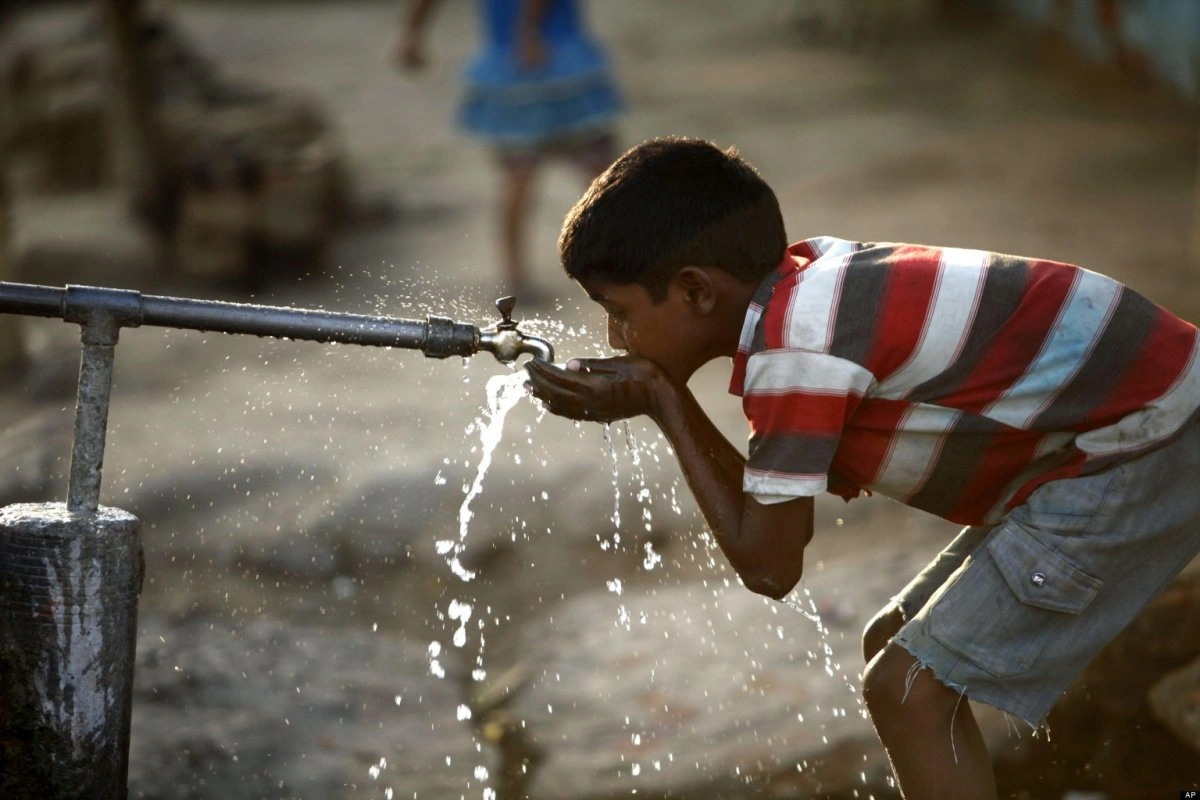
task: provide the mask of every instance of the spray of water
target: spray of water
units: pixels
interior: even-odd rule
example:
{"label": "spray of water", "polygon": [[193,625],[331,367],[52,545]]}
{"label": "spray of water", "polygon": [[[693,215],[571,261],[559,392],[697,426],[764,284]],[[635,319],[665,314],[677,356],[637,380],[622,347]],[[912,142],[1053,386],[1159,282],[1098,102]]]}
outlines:
{"label": "spray of water", "polygon": [[[817,605],[810,591],[802,580],[783,600],[786,605],[800,613],[815,625],[820,640],[825,673],[832,678],[840,678],[856,704],[859,715],[865,718],[869,717],[859,694],[855,680],[847,674],[841,663],[834,659],[834,653],[830,640],[830,630],[824,623],[818,611]],[[810,653],[810,661],[816,660]],[[843,708],[840,715],[846,714]]]}
{"label": "spray of water", "polygon": [[484,419],[478,422],[480,437],[481,457],[473,480],[459,509],[459,540],[441,540],[436,543],[437,552],[448,557],[448,562],[454,574],[464,581],[471,581],[476,574],[462,565],[460,556],[464,550],[470,524],[474,514],[470,504],[482,491],[484,479],[491,464],[493,454],[502,436],[504,421],[509,412],[527,392],[524,371],[494,376],[487,381],[487,408]]}

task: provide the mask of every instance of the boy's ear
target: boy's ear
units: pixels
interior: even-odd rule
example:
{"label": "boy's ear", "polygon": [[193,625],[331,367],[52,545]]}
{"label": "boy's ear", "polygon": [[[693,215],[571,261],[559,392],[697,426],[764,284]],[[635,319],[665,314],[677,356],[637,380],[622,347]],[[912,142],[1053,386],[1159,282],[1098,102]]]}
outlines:
{"label": "boy's ear", "polygon": [[685,266],[679,270],[673,280],[686,302],[697,314],[704,315],[710,313],[717,303],[717,296],[716,287],[712,277],[707,270],[699,267]]}

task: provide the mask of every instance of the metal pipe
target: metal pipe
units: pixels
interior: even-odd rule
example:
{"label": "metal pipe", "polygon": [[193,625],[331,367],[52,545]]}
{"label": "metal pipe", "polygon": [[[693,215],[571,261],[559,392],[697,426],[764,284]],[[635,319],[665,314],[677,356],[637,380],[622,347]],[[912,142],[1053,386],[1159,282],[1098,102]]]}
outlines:
{"label": "metal pipe", "polygon": [[62,318],[66,293],[66,289],[11,282],[0,282],[0,312],[33,316]]}
{"label": "metal pipe", "polygon": [[99,310],[114,317],[120,328],[146,325],[290,339],[423,350],[428,357],[469,356],[484,348],[507,364],[524,352],[550,361],[554,351],[547,341],[522,334],[511,320],[513,298],[504,298],[503,323],[490,332],[440,316],[429,316],[425,321],[330,311],[148,295],[126,290],[71,286],[65,289],[0,281],[0,312],[60,318],[81,324]]}
{"label": "metal pipe", "polygon": [[67,506],[71,512],[83,515],[93,515],[98,508],[115,349],[113,344],[89,344],[84,342],[79,375],[73,445],[69,476]]}
{"label": "metal pipe", "polygon": [[424,350],[430,343],[430,326],[446,327],[449,341],[441,343],[448,352],[437,352],[437,356],[470,355],[476,352],[476,328],[434,316],[424,321],[306,309],[153,296],[142,296],[142,324],[147,325],[322,342],[333,342],[372,346],[395,347]]}
{"label": "metal pipe", "polygon": [[80,323],[82,350],[78,385],[73,447],[69,478],[67,507],[73,513],[93,516],[98,506],[115,352],[121,326],[136,326],[140,321],[139,293],[123,290],[104,290],[87,287],[68,287],[62,301],[62,315],[65,320]]}

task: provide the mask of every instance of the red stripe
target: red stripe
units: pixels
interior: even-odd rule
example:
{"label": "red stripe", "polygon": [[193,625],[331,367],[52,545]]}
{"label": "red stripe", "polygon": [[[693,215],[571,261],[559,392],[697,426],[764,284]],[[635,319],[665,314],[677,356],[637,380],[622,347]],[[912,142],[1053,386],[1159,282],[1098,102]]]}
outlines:
{"label": "red stripe", "polygon": [[746,417],[751,421],[752,435],[768,437],[779,434],[798,434],[820,436],[833,436],[841,432],[849,416],[855,412],[861,400],[858,395],[821,394],[800,391],[780,394],[747,394],[743,399],[743,407]]}
{"label": "red stripe", "polygon": [[[881,382],[908,360],[917,346],[928,315],[941,263],[941,251],[927,247],[901,246],[895,248],[889,257],[884,299],[878,311],[875,338],[865,365]],[[871,313],[870,309],[863,309],[863,313]]]}
{"label": "red stripe", "polygon": [[797,284],[800,280],[802,272],[797,272],[783,278],[777,283],[771,300],[767,305],[763,313],[762,322],[764,337],[764,349],[768,350],[781,348],[785,346],[787,327],[787,313],[794,296]]}
{"label": "red stripe", "polygon": [[844,430],[836,460],[838,469],[845,477],[859,485],[870,485],[875,483],[886,460],[902,419],[911,404],[900,400],[870,399],[861,404],[855,414],[852,425]]}
{"label": "red stripe", "polygon": [[1045,483],[1055,480],[1066,478],[1076,477],[1081,474],[1087,455],[1077,450],[1070,460],[1062,465],[1039,475],[1035,477],[1022,486],[1006,504],[1005,509],[1010,510],[1024,503],[1032,492]]}
{"label": "red stripe", "polygon": [[744,388],[746,373],[748,362],[748,354],[740,350],[734,356],[729,386],[729,392],[734,395],[741,396],[744,392]]}
{"label": "red stripe", "polygon": [[951,521],[963,524],[978,524],[1001,498],[1009,480],[1023,470],[1034,460],[1042,435],[1035,433],[1014,430],[997,439],[997,444],[984,453],[970,479],[963,488],[962,492],[945,516]]}
{"label": "red stripe", "polygon": [[803,240],[792,244],[788,248],[788,254],[802,260],[811,261],[819,259],[822,255],[809,244],[808,240]]}
{"label": "red stripe", "polygon": [[978,413],[996,400],[1023,375],[1040,351],[1049,332],[1049,322],[1057,317],[1078,275],[1075,267],[1045,268],[1059,266],[1048,262],[1031,262],[1032,278],[1022,301],[1008,322],[995,334],[992,345],[982,356],[959,388],[939,400],[939,404],[971,412]]}

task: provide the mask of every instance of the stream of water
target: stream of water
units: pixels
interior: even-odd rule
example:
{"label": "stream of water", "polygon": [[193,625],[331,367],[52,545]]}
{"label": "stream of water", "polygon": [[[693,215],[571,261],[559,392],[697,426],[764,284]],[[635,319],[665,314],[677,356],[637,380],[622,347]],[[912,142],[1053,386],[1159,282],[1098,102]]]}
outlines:
{"label": "stream of water", "polygon": [[459,536],[457,541],[450,539],[439,540],[436,544],[437,552],[448,557],[447,561],[455,575],[464,581],[471,581],[476,574],[462,565],[460,557],[465,548],[471,520],[475,517],[470,505],[483,489],[483,482],[492,461],[493,454],[502,437],[504,422],[508,414],[528,392],[525,386],[525,371],[520,370],[491,377],[486,384],[487,406],[484,416],[467,429],[478,428],[480,436],[481,455],[475,476],[460,507],[458,516]]}

